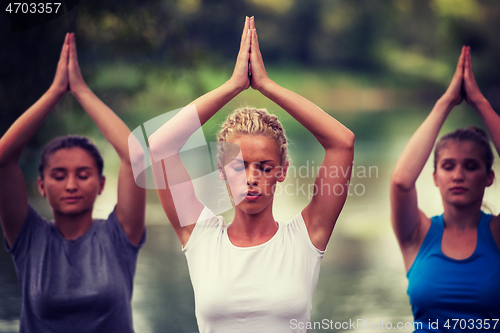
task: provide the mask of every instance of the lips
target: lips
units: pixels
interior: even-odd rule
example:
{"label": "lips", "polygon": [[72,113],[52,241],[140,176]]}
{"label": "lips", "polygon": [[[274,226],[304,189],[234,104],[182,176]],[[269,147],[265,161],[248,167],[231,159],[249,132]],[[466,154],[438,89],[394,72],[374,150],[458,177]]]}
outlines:
{"label": "lips", "polygon": [[80,196],[74,196],[70,197],[66,197],[62,198],[62,201],[66,203],[75,203],[81,200],[82,199],[84,199]]}
{"label": "lips", "polygon": [[246,195],[246,200],[250,201],[254,201],[261,197],[260,191],[256,190],[249,190]]}
{"label": "lips", "polygon": [[451,187],[449,191],[454,194],[461,194],[466,192],[469,190],[465,187],[458,186],[454,187]]}

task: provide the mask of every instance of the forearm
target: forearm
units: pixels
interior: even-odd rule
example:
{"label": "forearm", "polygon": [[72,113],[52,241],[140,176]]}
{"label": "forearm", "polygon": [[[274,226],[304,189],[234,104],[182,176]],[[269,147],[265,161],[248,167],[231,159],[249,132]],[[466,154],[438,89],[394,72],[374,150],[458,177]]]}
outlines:
{"label": "forearm", "polygon": [[354,135],[351,131],[338,121],[329,115],[316,105],[307,99],[279,85],[271,80],[269,80],[258,90],[264,95],[276,103],[313,134],[320,144],[326,149],[353,149]]}
{"label": "forearm", "polygon": [[496,112],[493,109],[490,104],[485,98],[481,96],[482,98],[476,102],[472,104],[473,107],[479,115],[486,126],[489,133],[492,139],[494,145],[498,153],[500,154],[500,118]]}
{"label": "forearm", "polygon": [[48,91],[43,94],[40,99],[21,115],[6,132],[0,140],[0,164],[17,161],[28,142],[34,135],[45,119],[64,94],[51,87]]}
{"label": "forearm", "polygon": [[158,161],[178,153],[182,147],[196,130],[197,130],[227,103],[242,91],[248,88],[250,84],[249,74],[250,37],[249,28],[249,18],[247,17],[245,22],[239,51],[233,74],[227,82],[215,89],[200,97],[191,103],[172,118],[149,137],[149,142],[151,154],[153,161]]}
{"label": "forearm", "polygon": [[415,183],[432,151],[435,142],[441,128],[446,118],[454,105],[443,96],[436,103],[434,107],[428,116],[412,136],[400,156],[393,171],[391,181],[395,185],[407,190],[413,188]]}
{"label": "forearm", "polygon": [[7,131],[0,140],[0,218],[6,240],[10,247],[12,247],[28,213],[28,205],[26,187],[22,173],[18,161],[23,149],[63,94],[51,88],[32,106],[21,115]]}
{"label": "forearm", "polygon": [[214,115],[225,105],[231,100],[239,94],[243,89],[235,84],[232,80],[229,80],[223,84],[219,87],[213,90],[198,98],[188,105],[195,105],[200,120],[201,126],[207,121]]}
{"label": "forearm", "polygon": [[218,88],[200,97],[185,107],[154,133],[150,136],[149,141],[150,148],[154,162],[160,160],[178,153],[190,137],[195,132],[209,119],[228,102],[233,98],[241,91],[229,80]]}
{"label": "forearm", "polygon": [[97,126],[103,135],[114,148],[122,161],[123,162],[130,163],[128,144],[128,139],[130,131],[126,124],[103,102],[96,96],[88,86],[86,86],[72,93]]}

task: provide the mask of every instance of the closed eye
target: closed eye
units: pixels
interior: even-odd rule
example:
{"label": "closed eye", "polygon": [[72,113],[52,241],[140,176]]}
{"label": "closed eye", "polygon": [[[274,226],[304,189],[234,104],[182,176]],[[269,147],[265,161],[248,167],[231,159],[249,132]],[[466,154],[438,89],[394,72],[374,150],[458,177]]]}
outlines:
{"label": "closed eye", "polygon": [[473,162],[470,162],[465,164],[465,168],[470,171],[472,171],[476,170],[480,167],[477,163]]}
{"label": "closed eye", "polygon": [[454,169],[455,165],[455,164],[456,163],[446,162],[441,165],[441,168],[447,171],[450,171]]}
{"label": "closed eye", "polygon": [[235,171],[243,171],[245,168],[245,164],[241,162],[236,161],[231,163],[230,164],[231,168]]}
{"label": "closed eye", "polygon": [[82,180],[86,180],[87,179],[91,176],[90,172],[86,171],[82,172],[81,172],[77,174],[77,177]]}
{"label": "closed eye", "polygon": [[59,172],[54,172],[56,173],[52,173],[50,176],[57,181],[61,181],[65,179],[66,175],[65,173]]}

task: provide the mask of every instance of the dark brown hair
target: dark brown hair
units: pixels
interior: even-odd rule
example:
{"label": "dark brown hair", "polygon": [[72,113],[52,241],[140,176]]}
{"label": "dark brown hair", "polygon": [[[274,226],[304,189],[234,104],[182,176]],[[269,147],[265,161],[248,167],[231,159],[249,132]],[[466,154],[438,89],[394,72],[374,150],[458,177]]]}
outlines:
{"label": "dark brown hair", "polygon": [[434,152],[434,171],[436,171],[437,162],[439,157],[439,154],[442,148],[446,147],[447,143],[451,141],[467,142],[471,142],[475,144],[486,166],[487,173],[491,173],[494,157],[494,155],[489,142],[488,136],[484,130],[475,126],[470,126],[466,128],[461,128],[447,134],[442,137],[436,144]]}
{"label": "dark brown hair", "polygon": [[38,170],[40,178],[43,179],[43,173],[46,166],[51,155],[61,149],[80,148],[84,150],[89,153],[94,160],[98,169],[99,175],[101,178],[104,164],[101,154],[97,148],[88,138],[81,136],[71,135],[62,137],[58,137],[49,142],[44,148],[41,156]]}

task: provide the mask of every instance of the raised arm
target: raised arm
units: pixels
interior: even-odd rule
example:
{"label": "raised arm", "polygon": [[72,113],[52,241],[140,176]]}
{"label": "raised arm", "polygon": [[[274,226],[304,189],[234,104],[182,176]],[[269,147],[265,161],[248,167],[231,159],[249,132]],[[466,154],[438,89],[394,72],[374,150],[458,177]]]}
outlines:
{"label": "raised arm", "polygon": [[401,154],[394,168],[391,178],[390,188],[391,200],[391,218],[393,227],[403,253],[407,270],[410,267],[430,226],[430,221],[418,208],[416,187],[415,183],[423,168],[432,150],[440,129],[453,107],[461,103],[463,97],[461,88],[463,80],[466,50],[463,46],[454,75],[449,86],[444,94],[437,102],[428,116],[412,136]]}
{"label": "raised arm", "polygon": [[464,80],[465,98],[467,103],[472,106],[479,115],[486,126],[490,136],[497,151],[500,155],[500,118],[483,95],[479,89],[474,76],[470,51],[470,47],[466,47],[466,52],[464,68]]}
{"label": "raised arm", "polygon": [[52,110],[55,105],[68,91],[68,66],[69,34],[67,34],[64,43],[53,82],[50,87],[39,100],[21,115],[12,125],[3,136],[0,140],[0,219],[7,243],[11,248],[26,218],[28,211],[28,205],[25,181],[18,163],[21,154],[24,148],[36,132],[44,120]]}
{"label": "raised arm", "polygon": [[196,197],[192,183],[179,155],[180,150],[192,134],[226,104],[242,91],[247,89],[250,85],[248,66],[249,61],[250,41],[249,24],[250,20],[247,16],[240,44],[240,48],[232,77],[225,83],[219,87],[195,100],[149,137],[149,144],[155,180],[157,184],[157,191],[163,208],[175,231],[182,245],[186,245],[194,226],[204,206]]}
{"label": "raised arm", "polygon": [[[475,79],[473,72],[471,56],[470,51],[470,47],[466,47],[466,52],[464,70],[464,80],[465,98],[467,103],[472,106],[481,118],[483,122],[486,126],[498,154],[500,154],[500,118],[480,91]],[[496,223],[492,223],[491,230],[497,244],[500,244],[500,217],[497,216]]]}
{"label": "raised arm", "polygon": [[[124,122],[92,92],[83,79],[78,62],[74,33],[70,33],[69,64],[68,68],[69,78],[69,89],[95,123],[105,137],[115,149],[121,161],[118,182],[118,200],[116,208],[116,214],[120,223],[131,242],[136,245],[140,243],[144,232],[145,218],[145,199],[146,193],[144,189],[136,185],[133,174],[131,164],[131,159],[129,155],[128,142],[130,131]],[[141,159],[145,155],[138,153],[133,158]]]}
{"label": "raised arm", "polygon": [[[280,86],[269,78],[266,72],[259,47],[255,27],[252,20],[251,29],[252,33],[250,66],[251,72],[251,86],[276,103],[312,133],[325,150],[325,156],[321,166],[321,170],[318,174],[315,181],[316,192],[311,201],[302,213],[312,243],[320,250],[325,250],[337,219],[341,211],[347,196],[352,166],[354,149],[354,134],[342,124],[305,98]],[[341,170],[336,177],[330,177],[332,169]]]}

